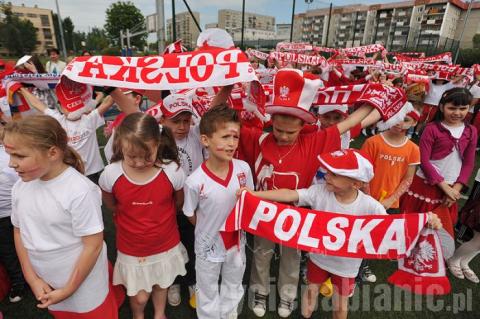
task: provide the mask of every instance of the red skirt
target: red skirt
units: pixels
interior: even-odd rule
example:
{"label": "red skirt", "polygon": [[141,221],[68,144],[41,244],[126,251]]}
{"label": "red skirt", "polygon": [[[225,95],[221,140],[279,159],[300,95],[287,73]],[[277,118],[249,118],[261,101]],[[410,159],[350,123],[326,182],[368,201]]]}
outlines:
{"label": "red skirt", "polygon": [[64,311],[49,311],[55,319],[118,319],[118,308],[114,293],[111,289],[110,289],[103,303],[98,307],[91,311],[84,313],[76,313]]}
{"label": "red skirt", "polygon": [[118,319],[118,310],[123,303],[125,299],[125,289],[121,286],[112,286],[113,268],[111,263],[109,260],[108,264],[109,280],[110,286],[109,291],[104,301],[100,306],[89,312],[83,313],[76,313],[64,311],[49,311],[55,319]]}

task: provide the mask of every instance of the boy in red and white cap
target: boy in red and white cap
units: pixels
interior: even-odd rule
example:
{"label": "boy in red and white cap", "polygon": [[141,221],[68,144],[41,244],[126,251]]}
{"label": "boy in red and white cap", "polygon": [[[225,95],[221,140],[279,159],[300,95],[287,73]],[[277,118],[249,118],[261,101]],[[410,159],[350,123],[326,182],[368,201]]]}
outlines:
{"label": "boy in red and white cap", "polygon": [[[187,96],[182,94],[170,94],[159,104],[161,115],[159,123],[169,128],[173,133],[179,155],[181,167],[188,178],[201,164],[205,160],[204,150],[200,141],[200,133],[198,125],[192,126],[192,115],[194,115],[192,103],[191,99]],[[187,274],[184,278],[178,277],[168,291],[168,301],[171,306],[177,306],[181,303],[180,282],[188,286],[190,299],[189,304],[192,308],[196,308],[195,291],[195,285],[196,281],[195,270],[194,231],[194,227],[182,212],[177,215],[177,222],[179,229],[181,241],[187,250],[189,258],[189,262],[186,265]]]}
{"label": "boy in red and white cap", "polygon": [[[272,105],[266,107],[266,111],[272,115],[272,133],[264,133],[261,129],[242,127],[239,148],[244,160],[249,163],[254,175],[256,190],[267,190],[285,188],[293,190],[310,186],[319,166],[317,158],[319,154],[341,149],[340,135],[347,131],[362,121],[372,112],[372,108],[367,105],[362,106],[353,113],[346,119],[338,124],[310,134],[300,134],[305,125],[314,123],[317,117],[309,111],[321,82],[319,78],[294,69],[280,69],[274,77],[274,99]],[[265,315],[267,304],[267,296],[270,292],[270,271],[271,259],[275,250],[275,244],[267,239],[257,236],[254,239],[254,253],[250,281],[250,289],[254,294],[252,309],[256,316],[261,317]],[[297,293],[300,269],[300,252],[295,249],[287,247],[281,247],[281,252],[279,272],[277,287],[279,293],[280,301],[277,311],[280,317],[286,318],[292,313]],[[225,101],[230,93],[231,88],[225,86],[215,98],[211,105],[216,105]]]}
{"label": "boy in red and white cap", "polygon": [[[359,190],[374,177],[373,164],[363,155],[358,150],[347,149],[324,154],[318,156],[321,166],[326,170],[326,183],[313,185],[308,188],[295,190],[285,189],[251,192],[256,196],[263,199],[281,202],[294,202],[301,206],[307,206],[316,210],[362,216],[363,215],[387,215],[384,207],[372,197]],[[332,256],[310,253],[309,257],[307,275],[309,284],[302,297],[302,315],[307,318],[311,316],[316,306],[320,285],[329,277],[334,287],[334,293],[332,298],[334,318],[346,318],[348,311],[348,297],[353,292],[355,280],[362,258],[351,258]],[[437,225],[438,220],[432,217],[430,224]]]}

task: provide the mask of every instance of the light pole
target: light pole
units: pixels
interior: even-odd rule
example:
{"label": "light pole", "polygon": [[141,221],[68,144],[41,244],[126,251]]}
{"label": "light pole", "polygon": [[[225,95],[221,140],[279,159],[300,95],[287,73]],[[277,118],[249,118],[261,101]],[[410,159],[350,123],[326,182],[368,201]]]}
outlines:
{"label": "light pole", "polygon": [[58,0],[55,0],[56,4],[57,11],[57,15],[59,26],[60,35],[62,48],[62,52],[65,60],[67,59],[67,54],[64,36],[62,19],[61,16],[59,8]]}
{"label": "light pole", "polygon": [[294,21],[295,9],[295,0],[293,0],[292,11],[291,23],[290,38],[290,42],[292,42],[293,36]]}
{"label": "light pole", "polygon": [[158,54],[162,54],[165,48],[165,34],[164,13],[164,0],[156,0],[157,22],[157,32],[158,50]]}

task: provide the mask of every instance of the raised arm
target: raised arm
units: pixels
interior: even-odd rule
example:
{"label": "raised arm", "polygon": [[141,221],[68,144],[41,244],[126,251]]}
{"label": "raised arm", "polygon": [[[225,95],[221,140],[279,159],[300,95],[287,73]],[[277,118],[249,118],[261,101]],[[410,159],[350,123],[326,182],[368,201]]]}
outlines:
{"label": "raised arm", "polygon": [[216,94],[211,103],[211,107],[216,106],[227,102],[229,96],[233,88],[233,85],[228,85],[223,87],[222,87],[218,93]]}
{"label": "raised arm", "polygon": [[[337,127],[341,135],[342,134],[349,130],[356,125],[360,123],[368,117],[367,121],[375,123],[382,117],[379,112],[371,106],[367,104],[365,104],[360,107],[343,121],[337,124]],[[363,122],[362,125],[363,127]]]}
{"label": "raised arm", "polygon": [[20,88],[18,92],[24,97],[29,105],[34,108],[43,113],[47,108],[47,106],[41,102],[38,98],[25,88],[23,87],[21,88]]}
{"label": "raised arm", "polygon": [[102,116],[111,108],[114,102],[112,97],[110,96],[105,97],[102,102],[97,108],[97,112]]}
{"label": "raised arm", "polygon": [[297,190],[283,189],[274,190],[260,191],[253,191],[246,188],[242,188],[237,191],[237,195],[240,195],[243,190],[245,190],[259,198],[272,201],[279,202],[283,202],[287,203],[296,202],[299,200],[299,196]]}
{"label": "raised arm", "polygon": [[125,95],[123,93],[120,89],[116,88],[110,94],[114,101],[119,107],[124,114],[127,115],[140,111],[138,106],[130,99]]}

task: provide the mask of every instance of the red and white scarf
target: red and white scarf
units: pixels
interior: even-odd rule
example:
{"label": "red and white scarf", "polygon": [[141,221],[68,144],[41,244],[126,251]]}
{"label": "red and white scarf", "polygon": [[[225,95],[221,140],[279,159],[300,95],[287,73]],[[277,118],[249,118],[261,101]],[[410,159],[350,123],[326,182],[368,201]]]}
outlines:
{"label": "red and white scarf", "polygon": [[372,44],[370,45],[362,46],[347,48],[341,49],[342,52],[347,55],[352,56],[365,56],[365,54],[374,53],[385,50],[384,46],[380,44]]}
{"label": "red and white scarf", "polygon": [[223,231],[236,231],[241,229],[255,235],[263,237],[286,246],[314,253],[335,256],[358,258],[388,259],[405,257],[414,247],[421,232],[427,221],[427,213],[400,215],[378,215],[356,216],[331,212],[317,211],[263,200],[245,191],[241,195],[227,220],[222,228]]}
{"label": "red and white scarf", "polygon": [[320,65],[324,65],[326,64],[326,60],[324,57],[320,56],[301,54],[297,53],[285,52],[272,52],[270,56],[274,58],[276,60],[280,62],[294,63],[311,65],[313,66]]}
{"label": "red and white scarf", "polygon": [[247,50],[245,53],[250,57],[255,57],[261,60],[266,60],[269,58],[270,54],[262,52],[257,50],[251,49],[247,49]]}
{"label": "red and white scarf", "polygon": [[241,82],[248,82],[257,79],[246,55],[240,49],[213,49],[175,54],[168,54],[164,56],[134,57],[122,57],[108,56],[78,57],[68,64],[62,75],[67,77],[76,82],[100,86],[111,86],[124,88],[154,90],[164,90],[219,86],[229,85]]}
{"label": "red and white scarf", "polygon": [[447,63],[449,65],[453,64],[452,63],[452,53],[450,52],[445,52],[440,54],[428,57],[411,57],[401,54],[395,56],[398,62],[403,62],[422,63],[443,62]]}
{"label": "red and white scarf", "polygon": [[311,44],[307,43],[298,43],[282,42],[278,42],[276,46],[276,51],[284,50],[285,51],[301,51],[299,52],[309,51],[313,50],[313,46]]}

